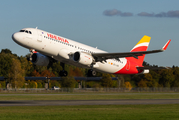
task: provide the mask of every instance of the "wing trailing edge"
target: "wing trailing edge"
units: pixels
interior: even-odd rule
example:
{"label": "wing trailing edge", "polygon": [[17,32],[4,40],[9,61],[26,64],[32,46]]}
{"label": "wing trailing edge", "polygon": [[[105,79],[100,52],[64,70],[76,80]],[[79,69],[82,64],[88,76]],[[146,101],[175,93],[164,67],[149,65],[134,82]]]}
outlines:
{"label": "wing trailing edge", "polygon": [[142,67],[135,67],[139,70],[148,70],[146,69],[151,70],[157,70],[164,69],[168,69],[168,67],[153,67],[149,66],[146,66]]}

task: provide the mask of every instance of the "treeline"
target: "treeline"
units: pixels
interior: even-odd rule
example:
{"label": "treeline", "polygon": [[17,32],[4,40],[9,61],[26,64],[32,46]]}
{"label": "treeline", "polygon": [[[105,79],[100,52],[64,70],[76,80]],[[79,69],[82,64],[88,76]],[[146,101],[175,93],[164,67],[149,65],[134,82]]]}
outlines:
{"label": "treeline", "polygon": [[[2,49],[0,55],[0,76],[4,76],[11,85],[12,88],[43,88],[46,81],[40,81],[42,80],[34,81],[25,81],[24,78],[26,76],[33,76],[38,77],[42,76],[47,77],[58,77],[59,73],[62,69],[61,65],[60,67],[60,62],[55,62],[51,64],[48,66],[37,66],[31,63],[28,59],[30,55],[28,54],[25,56],[16,56],[18,55],[12,53],[9,49]],[[112,88],[118,87],[125,87],[129,88],[136,87],[179,87],[179,68],[175,66],[171,67],[173,68],[159,70],[155,71],[150,71],[150,73],[148,74],[134,75],[118,75],[108,74],[97,72],[97,77],[102,77],[102,80],[97,82],[93,81],[87,82],[85,82],[85,87],[114,87]],[[68,77],[64,77],[62,81],[50,81],[50,87],[54,86],[65,87],[77,87],[79,80],[75,81],[73,77],[75,76],[82,77],[86,77],[88,72],[88,69],[80,68],[66,64],[65,67],[65,71],[66,69],[68,73]],[[119,85],[119,81],[112,81],[111,77],[118,77],[120,80],[120,86]],[[1,80],[0,84],[0,88],[4,88],[5,86],[5,82]],[[144,61],[145,66],[151,66],[145,62]]]}

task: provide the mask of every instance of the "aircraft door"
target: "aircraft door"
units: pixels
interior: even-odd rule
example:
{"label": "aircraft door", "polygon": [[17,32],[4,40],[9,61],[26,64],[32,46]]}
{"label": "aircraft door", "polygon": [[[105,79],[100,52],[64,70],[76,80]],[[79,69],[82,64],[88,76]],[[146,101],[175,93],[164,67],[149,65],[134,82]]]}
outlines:
{"label": "aircraft door", "polygon": [[130,61],[127,60],[126,69],[128,72],[130,68]]}
{"label": "aircraft door", "polygon": [[38,30],[37,31],[37,40],[38,42],[42,42],[42,31]]}

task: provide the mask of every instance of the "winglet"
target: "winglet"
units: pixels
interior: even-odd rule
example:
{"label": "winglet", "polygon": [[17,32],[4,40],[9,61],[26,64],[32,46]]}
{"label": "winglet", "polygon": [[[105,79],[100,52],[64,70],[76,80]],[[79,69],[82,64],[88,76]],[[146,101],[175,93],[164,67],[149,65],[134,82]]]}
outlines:
{"label": "winglet", "polygon": [[167,48],[171,40],[172,39],[168,40],[166,44],[165,44],[162,49],[164,52]]}

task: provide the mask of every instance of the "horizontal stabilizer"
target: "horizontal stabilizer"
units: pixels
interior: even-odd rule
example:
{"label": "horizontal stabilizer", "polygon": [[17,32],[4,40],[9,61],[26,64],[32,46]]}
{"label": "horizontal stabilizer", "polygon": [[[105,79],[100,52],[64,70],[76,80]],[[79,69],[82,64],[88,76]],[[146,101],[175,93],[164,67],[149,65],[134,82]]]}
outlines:
{"label": "horizontal stabilizer", "polygon": [[152,70],[156,70],[165,69],[169,69],[166,67],[155,67],[145,66],[143,67],[135,67],[139,70],[146,70],[147,69]]}

